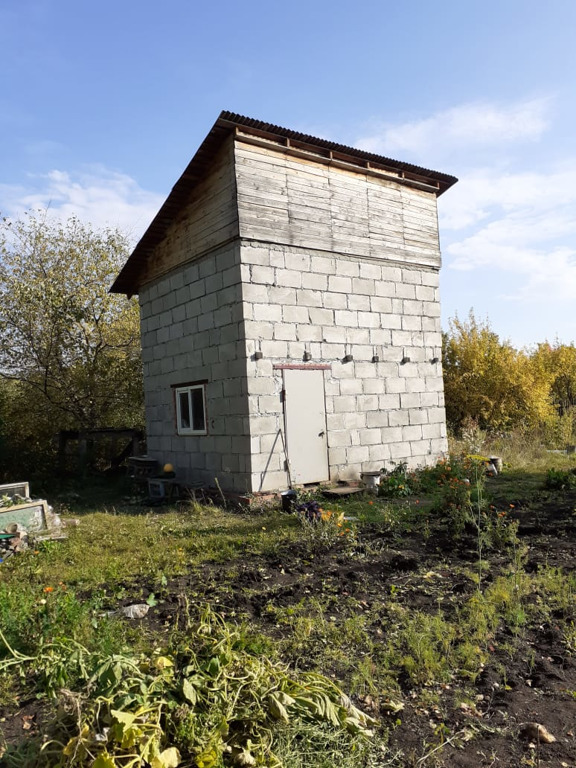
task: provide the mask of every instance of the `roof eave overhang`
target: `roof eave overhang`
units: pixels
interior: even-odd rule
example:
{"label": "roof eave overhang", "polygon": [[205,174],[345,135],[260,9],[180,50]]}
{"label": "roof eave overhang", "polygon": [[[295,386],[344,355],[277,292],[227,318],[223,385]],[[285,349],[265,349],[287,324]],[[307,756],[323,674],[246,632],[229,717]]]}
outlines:
{"label": "roof eave overhang", "polygon": [[168,227],[176,215],[187,202],[193,188],[205,175],[215,154],[228,136],[234,135],[237,140],[272,148],[290,155],[312,160],[316,162],[385,178],[400,184],[424,190],[439,196],[457,182],[456,177],[318,138],[228,112],[222,112],[139,242],[111,288],[111,292],[132,295],[138,292],[140,275],[151,254],[164,237]]}

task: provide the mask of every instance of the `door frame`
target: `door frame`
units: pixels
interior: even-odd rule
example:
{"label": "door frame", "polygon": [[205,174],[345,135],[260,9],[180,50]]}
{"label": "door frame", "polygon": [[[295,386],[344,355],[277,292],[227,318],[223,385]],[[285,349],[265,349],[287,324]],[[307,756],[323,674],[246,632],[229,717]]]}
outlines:
{"label": "door frame", "polygon": [[298,364],[279,364],[273,366],[274,369],[282,371],[282,398],[283,413],[284,443],[286,455],[287,470],[291,486],[317,482],[325,482],[329,480],[330,472],[328,438],[326,417],[327,413],[326,408],[325,381],[324,375],[322,375],[322,388],[324,421],[325,443],[326,478],[311,480],[307,480],[303,483],[298,483],[294,477],[292,467],[288,444],[289,434],[287,416],[286,378],[284,374],[284,370],[320,371],[331,370],[331,365],[311,364],[306,365]]}

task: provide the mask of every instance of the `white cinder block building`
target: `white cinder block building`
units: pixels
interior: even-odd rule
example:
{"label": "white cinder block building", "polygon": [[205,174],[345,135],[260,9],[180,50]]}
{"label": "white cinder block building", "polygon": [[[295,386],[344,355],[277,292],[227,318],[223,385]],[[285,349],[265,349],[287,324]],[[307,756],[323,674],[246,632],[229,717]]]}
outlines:
{"label": "white cinder block building", "polygon": [[440,258],[436,198],[457,180],[452,177],[223,111],[114,283],[113,292],[139,294],[149,455],[173,464],[179,477],[239,492],[259,492],[330,480],[357,479],[361,473],[404,461],[412,466],[433,463],[446,449],[438,285]]}

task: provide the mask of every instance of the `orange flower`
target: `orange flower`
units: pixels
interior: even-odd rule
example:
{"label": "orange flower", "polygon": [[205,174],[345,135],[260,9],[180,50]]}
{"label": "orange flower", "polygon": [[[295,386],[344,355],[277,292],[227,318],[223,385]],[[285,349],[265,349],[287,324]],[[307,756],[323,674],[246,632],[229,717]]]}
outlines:
{"label": "orange flower", "polygon": [[369,501],[368,503],[369,505],[373,505],[374,503],[373,501]]}
{"label": "orange flower", "polygon": [[54,591],[54,587],[48,586],[43,589],[44,593],[49,593]]}
{"label": "orange flower", "polygon": [[420,503],[419,499],[417,499],[416,498],[415,503],[418,504]]}
{"label": "orange flower", "polygon": [[512,509],[516,508],[515,507],[515,505],[513,504],[509,504],[509,507]]}

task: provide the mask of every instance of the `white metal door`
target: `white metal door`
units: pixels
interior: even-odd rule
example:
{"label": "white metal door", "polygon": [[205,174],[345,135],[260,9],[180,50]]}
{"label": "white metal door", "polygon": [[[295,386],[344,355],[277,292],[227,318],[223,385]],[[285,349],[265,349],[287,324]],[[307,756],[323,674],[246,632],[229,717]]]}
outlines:
{"label": "white metal door", "polygon": [[290,473],[292,484],[301,484],[325,481],[329,479],[324,382],[324,370],[284,369],[284,406],[287,450]]}

